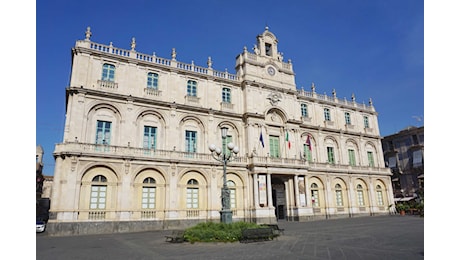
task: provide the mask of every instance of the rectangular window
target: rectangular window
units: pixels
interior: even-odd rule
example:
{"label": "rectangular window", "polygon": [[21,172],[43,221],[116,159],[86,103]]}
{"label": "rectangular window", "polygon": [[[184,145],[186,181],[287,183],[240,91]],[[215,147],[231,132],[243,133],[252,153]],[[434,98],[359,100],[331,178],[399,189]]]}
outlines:
{"label": "rectangular window", "polygon": [[413,151],[413,167],[417,167],[422,166],[423,159],[422,152],[421,150],[415,150],[417,151]]}
{"label": "rectangular window", "polygon": [[301,106],[301,116],[304,117],[308,117],[308,109],[307,104],[302,103]]}
{"label": "rectangular window", "polygon": [[358,190],[357,192],[358,200],[358,204],[359,206],[363,206],[365,205],[364,202],[364,197],[363,192],[362,190]]}
{"label": "rectangular window", "polygon": [[330,163],[334,164],[335,162],[334,156],[334,152],[333,147],[327,147],[327,153],[328,159],[328,163]]}
{"label": "rectangular window", "polygon": [[197,132],[195,131],[186,131],[185,136],[185,146],[186,152],[193,153],[197,152],[196,151],[196,146],[197,139],[196,141],[197,136]]}
{"label": "rectangular window", "polygon": [[189,80],[187,83],[187,96],[191,96],[196,97],[197,95],[197,82],[192,80]]}
{"label": "rectangular window", "polygon": [[199,189],[197,188],[187,188],[186,201],[186,205],[187,209],[195,209],[199,208],[199,199],[198,194]]}
{"label": "rectangular window", "polygon": [[389,147],[389,151],[393,151],[394,150],[394,146],[393,141],[389,141],[388,143]]}
{"label": "rectangular window", "polygon": [[389,162],[388,160],[389,166],[388,164],[389,168],[396,168],[397,166],[397,161],[395,156],[391,156],[393,157],[389,157]]}
{"label": "rectangular window", "polygon": [[236,190],[234,189],[229,189],[230,193],[230,207],[233,209],[237,208],[236,207]]}
{"label": "rectangular window", "polygon": [[349,112],[345,112],[345,121],[346,125],[351,125],[351,117]]}
{"label": "rectangular window", "polygon": [[368,151],[367,153],[369,166],[372,167],[374,167],[374,161],[373,152]]}
{"label": "rectangular window", "polygon": [[369,118],[366,116],[364,116],[364,128],[369,128]]}
{"label": "rectangular window", "polygon": [[155,127],[148,126],[144,126],[144,127],[143,148],[148,149],[156,149],[156,132],[157,128]]}
{"label": "rectangular window", "polygon": [[308,144],[304,144],[304,158],[309,162],[313,161],[312,160],[312,153]]}
{"label": "rectangular window", "polygon": [[349,165],[354,166],[356,166],[355,153],[355,151],[351,149],[348,149]]}
{"label": "rectangular window", "polygon": [[277,136],[269,136],[270,148],[270,157],[279,158],[280,156],[279,141],[279,137]]}
{"label": "rectangular window", "polygon": [[142,192],[142,209],[154,209],[155,207],[156,192],[156,188],[154,187],[143,187]]}
{"label": "rectangular window", "polygon": [[158,74],[154,73],[148,73],[147,80],[147,88],[156,89],[158,89]]}
{"label": "rectangular window", "polygon": [[312,203],[313,207],[319,207],[320,203],[319,205],[319,195],[318,190],[313,190],[311,191],[312,199]]}
{"label": "rectangular window", "polygon": [[96,141],[95,139],[96,144],[103,144],[108,145],[110,144],[111,132],[111,122],[103,121],[99,121],[98,119],[97,123],[96,136]]}
{"label": "rectangular window", "polygon": [[377,202],[378,206],[382,206],[384,205],[383,200],[383,198],[382,191],[377,191]]}
{"label": "rectangular window", "polygon": [[331,121],[331,117],[329,108],[324,108],[324,120],[327,121]]}
{"label": "rectangular window", "polygon": [[94,185],[92,186],[91,187],[90,205],[90,209],[105,209],[106,203],[106,195],[107,187],[105,186]]}
{"label": "rectangular window", "polygon": [[408,138],[405,138],[404,143],[405,147],[407,148],[411,146],[412,144],[412,139],[410,137],[406,137]]}
{"label": "rectangular window", "polygon": [[340,190],[336,190],[336,202],[337,206],[343,206],[343,204],[342,191]]}
{"label": "rectangular window", "polygon": [[110,64],[105,64],[103,65],[102,76],[101,80],[107,81],[114,82],[115,68],[115,66]]}
{"label": "rectangular window", "polygon": [[231,92],[230,88],[226,88],[226,87],[222,89],[222,102],[227,103],[231,103]]}

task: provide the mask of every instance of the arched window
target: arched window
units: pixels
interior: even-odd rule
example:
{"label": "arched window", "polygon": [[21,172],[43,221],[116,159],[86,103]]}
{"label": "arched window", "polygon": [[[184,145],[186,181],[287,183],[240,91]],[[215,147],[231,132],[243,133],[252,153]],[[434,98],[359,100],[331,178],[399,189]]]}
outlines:
{"label": "arched window", "polygon": [[157,90],[158,88],[158,74],[156,73],[149,72],[147,76],[147,88],[153,89]]}
{"label": "arched window", "polygon": [[377,198],[377,202],[378,206],[383,206],[384,204],[383,200],[383,196],[382,189],[380,185],[377,185],[376,188]]}
{"label": "arched window", "polygon": [[319,194],[318,185],[316,183],[312,183],[311,186],[311,191],[312,203],[313,207],[319,207],[320,205],[319,198]]}
{"label": "arched window", "polygon": [[186,205],[187,209],[195,209],[199,208],[199,192],[198,181],[194,179],[190,179],[187,183],[186,200]]}
{"label": "arched window", "polygon": [[187,85],[187,96],[191,96],[196,97],[197,95],[197,82],[192,80],[188,80]]}
{"label": "arched window", "polygon": [[106,208],[107,186],[106,184],[107,180],[105,176],[101,175],[96,175],[92,180],[90,199],[90,209],[104,209]]}
{"label": "arched window", "polygon": [[141,200],[142,205],[142,209],[154,209],[156,204],[156,182],[154,178],[148,177],[143,180],[142,193],[142,202]]}
{"label": "arched window", "polygon": [[358,204],[359,206],[363,206],[365,205],[364,200],[364,193],[363,188],[361,184],[358,184],[357,187]]}
{"label": "arched window", "polygon": [[105,63],[104,65],[103,63],[102,78],[100,78],[104,81],[107,81],[114,82],[115,72],[115,66],[111,64]]}
{"label": "arched window", "polygon": [[235,209],[237,204],[236,203],[236,186],[234,182],[232,181],[227,181],[227,187],[229,188],[230,192],[230,208]]}
{"label": "arched window", "polygon": [[336,184],[335,187],[336,200],[336,204],[338,207],[342,207],[343,205],[342,188],[340,184]]}
{"label": "arched window", "polygon": [[92,182],[107,182],[107,180],[105,176],[101,175],[99,175],[95,176],[92,180]]}

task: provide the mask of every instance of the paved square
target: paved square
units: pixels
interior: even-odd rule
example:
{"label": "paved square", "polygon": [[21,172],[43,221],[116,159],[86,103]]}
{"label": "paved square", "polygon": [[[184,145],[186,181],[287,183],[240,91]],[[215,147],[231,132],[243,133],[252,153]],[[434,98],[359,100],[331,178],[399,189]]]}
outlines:
{"label": "paved square", "polygon": [[390,216],[357,217],[353,218],[322,220],[306,222],[297,222],[279,221],[279,227],[285,229],[284,234],[272,241],[249,243],[182,243],[178,244],[165,242],[165,236],[172,232],[165,230],[149,232],[63,237],[56,237],[50,236],[45,233],[37,234],[36,246],[36,253],[37,259],[107,259],[115,260],[120,259],[262,259],[364,259],[424,259],[424,218],[417,216],[405,216],[394,215]]}

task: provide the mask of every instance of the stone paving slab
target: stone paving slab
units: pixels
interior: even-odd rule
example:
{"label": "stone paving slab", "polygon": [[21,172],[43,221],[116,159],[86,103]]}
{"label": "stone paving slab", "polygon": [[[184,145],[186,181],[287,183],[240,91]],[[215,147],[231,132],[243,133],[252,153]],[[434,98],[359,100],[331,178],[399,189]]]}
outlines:
{"label": "stone paving slab", "polygon": [[47,236],[46,232],[36,235],[36,259],[50,260],[55,259],[171,259],[262,259],[266,260],[275,259],[391,259],[424,259],[424,218],[417,216],[406,216],[392,215],[390,216],[376,216],[297,222],[279,221],[279,227],[285,229],[284,234],[271,241],[248,243],[181,243],[177,244],[165,242],[165,236],[171,234],[169,230],[133,233],[59,237]]}

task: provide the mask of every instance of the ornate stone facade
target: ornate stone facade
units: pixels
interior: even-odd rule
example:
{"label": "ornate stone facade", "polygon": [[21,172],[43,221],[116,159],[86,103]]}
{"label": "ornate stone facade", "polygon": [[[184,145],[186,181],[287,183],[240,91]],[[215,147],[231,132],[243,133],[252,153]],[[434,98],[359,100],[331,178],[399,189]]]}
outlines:
{"label": "ornate stone facade", "polygon": [[[209,144],[221,145],[220,127],[228,127],[228,140],[240,147],[238,157],[227,165],[227,176],[234,221],[275,222],[280,219],[299,221],[320,218],[347,217],[360,215],[389,214],[388,206],[394,203],[389,169],[385,168],[376,112],[371,102],[367,105],[316,93],[314,83],[311,92],[297,89],[292,61],[283,62],[283,56],[278,50],[278,39],[267,29],[256,37],[257,42],[251,53],[245,46],[236,59],[235,74],[213,70],[210,56],[206,67],[178,62],[174,47],[170,59],[139,53],[135,49],[135,39],[128,50],[92,42],[90,38],[92,34],[88,27],[85,40],[77,41],[72,51],[72,67],[70,85],[67,89],[67,109],[63,142],[56,145],[54,153],[56,164],[51,202],[51,209],[55,232],[91,233],[132,231],[185,226],[201,221],[219,221],[221,207],[222,165],[213,159],[208,149]],[[71,231],[65,228],[71,225],[79,226]]]}

